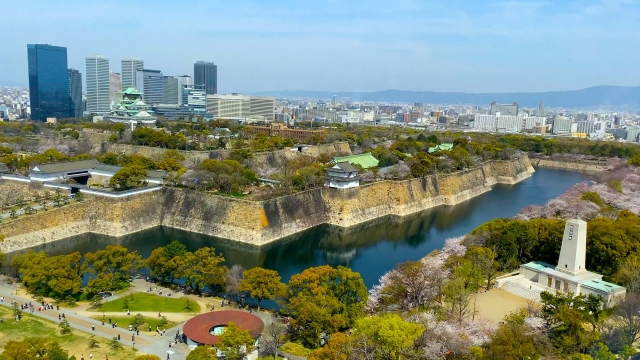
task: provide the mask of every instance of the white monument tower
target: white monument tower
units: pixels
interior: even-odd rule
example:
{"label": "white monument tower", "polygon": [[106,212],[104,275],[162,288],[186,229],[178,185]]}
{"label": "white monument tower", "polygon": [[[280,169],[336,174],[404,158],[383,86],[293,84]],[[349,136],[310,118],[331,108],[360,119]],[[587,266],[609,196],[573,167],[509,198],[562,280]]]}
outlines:
{"label": "white monument tower", "polygon": [[556,270],[570,275],[575,276],[587,272],[585,265],[586,261],[586,245],[587,223],[578,217],[577,217],[566,222],[560,254]]}

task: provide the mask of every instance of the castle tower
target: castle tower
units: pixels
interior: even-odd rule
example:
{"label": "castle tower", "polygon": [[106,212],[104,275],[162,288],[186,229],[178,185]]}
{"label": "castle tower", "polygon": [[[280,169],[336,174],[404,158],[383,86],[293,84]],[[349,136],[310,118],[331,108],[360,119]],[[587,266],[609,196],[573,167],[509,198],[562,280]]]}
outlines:
{"label": "castle tower", "polygon": [[587,223],[578,217],[567,221],[565,227],[561,249],[557,267],[555,270],[575,276],[587,271],[585,267],[586,251],[586,245]]}

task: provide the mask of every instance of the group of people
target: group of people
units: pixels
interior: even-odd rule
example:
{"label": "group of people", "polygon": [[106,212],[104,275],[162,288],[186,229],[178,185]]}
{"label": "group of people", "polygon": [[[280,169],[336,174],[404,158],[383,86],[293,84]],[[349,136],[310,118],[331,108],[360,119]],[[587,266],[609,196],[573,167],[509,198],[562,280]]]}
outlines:
{"label": "group of people", "polygon": [[178,329],[175,335],[174,340],[169,343],[169,348],[175,347],[178,342],[181,342],[180,333],[180,332]]}

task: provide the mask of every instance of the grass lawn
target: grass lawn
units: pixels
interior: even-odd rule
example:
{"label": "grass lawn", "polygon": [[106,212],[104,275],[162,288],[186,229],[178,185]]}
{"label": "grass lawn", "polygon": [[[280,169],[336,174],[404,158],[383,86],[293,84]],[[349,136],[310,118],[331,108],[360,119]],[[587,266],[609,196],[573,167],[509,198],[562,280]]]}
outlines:
{"label": "grass lawn", "polygon": [[[117,323],[119,328],[127,328],[134,320],[135,315],[133,312],[131,316],[120,316],[116,317],[112,316],[110,317],[112,321]],[[156,317],[143,317],[145,321],[144,325],[139,326],[139,330],[142,331],[147,332],[150,325],[154,333],[156,329],[159,324],[161,320]],[[167,324],[159,328],[164,329],[168,329],[173,327],[178,324],[169,320]],[[98,316],[92,316],[91,318],[98,320],[102,320],[102,315]]]}
{"label": "grass lawn", "polygon": [[[100,308],[89,311],[104,312],[115,312],[126,311],[125,300],[128,305],[128,309],[133,313],[142,311],[161,312],[183,312],[187,313],[200,312],[200,307],[195,301],[184,298],[174,298],[146,293],[135,293],[122,298],[106,302]],[[187,307],[187,301],[190,305],[190,308]]]}
{"label": "grass lawn", "polygon": [[301,345],[296,343],[290,342],[285,343],[280,349],[282,351],[292,355],[298,356],[307,357],[312,350],[308,349]]}
{"label": "grass lawn", "polygon": [[[94,358],[102,359],[107,353],[110,359],[117,360],[129,360],[134,358],[139,354],[135,351],[127,346],[115,353],[108,348],[106,339],[96,336],[95,338],[99,343],[99,348],[90,349],[89,344],[90,334],[73,329],[70,334],[60,335],[60,329],[56,323],[29,315],[27,312],[22,312],[23,316],[21,320],[17,322],[14,320],[12,309],[4,306],[0,306],[0,316],[4,321],[0,326],[0,348],[4,348],[7,342],[12,341],[21,341],[28,337],[44,337],[57,341],[65,350],[69,351],[69,355],[74,355],[78,360],[83,352],[88,359],[88,353],[93,353]],[[97,357],[99,353],[101,357]]]}

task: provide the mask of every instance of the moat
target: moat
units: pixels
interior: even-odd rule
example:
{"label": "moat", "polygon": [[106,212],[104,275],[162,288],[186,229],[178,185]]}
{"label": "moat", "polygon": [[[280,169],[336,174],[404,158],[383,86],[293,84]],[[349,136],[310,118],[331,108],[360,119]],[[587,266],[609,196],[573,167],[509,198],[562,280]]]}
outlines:
{"label": "moat", "polygon": [[494,218],[511,217],[518,213],[520,209],[532,204],[542,204],[560,195],[576,183],[587,180],[588,176],[582,173],[542,168],[538,168],[531,177],[515,185],[496,184],[490,191],[454,206],[439,206],[426,211],[403,218],[391,217],[376,220],[365,225],[343,230],[328,226],[320,226],[264,247],[258,248],[211,237],[163,227],[158,227],[118,238],[89,234],[81,235],[33,248],[52,254],[62,254],[78,251],[82,254],[101,249],[110,244],[119,244],[137,252],[147,258],[153,249],[166,245],[174,239],[184,243],[191,252],[204,246],[211,246],[224,255],[227,266],[239,264],[246,268],[257,266],[277,270],[285,282],[292,275],[310,267],[328,264],[333,266],[345,265],[361,273],[368,288],[376,283],[379,277],[399,263],[422,258],[432,251],[441,248],[446,238],[462,235],[469,232],[479,225]]}

